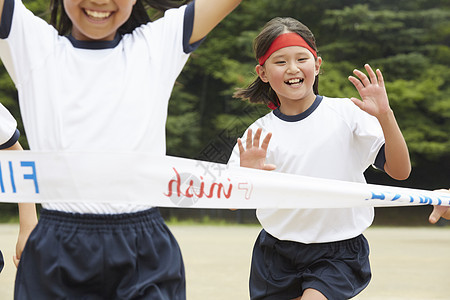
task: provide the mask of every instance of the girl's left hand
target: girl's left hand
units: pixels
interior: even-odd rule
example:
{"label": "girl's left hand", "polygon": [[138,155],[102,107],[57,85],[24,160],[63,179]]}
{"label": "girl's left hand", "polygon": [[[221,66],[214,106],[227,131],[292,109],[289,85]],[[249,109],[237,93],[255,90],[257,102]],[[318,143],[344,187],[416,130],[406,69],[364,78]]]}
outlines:
{"label": "girl's left hand", "polygon": [[243,167],[259,169],[264,170],[273,170],[277,167],[272,164],[265,164],[268,146],[272,135],[271,133],[268,133],[260,146],[260,141],[262,130],[262,128],[258,128],[253,139],[252,133],[252,129],[248,129],[247,134],[246,145],[245,149],[242,142],[240,138],[237,141],[240,154],[240,166]]}
{"label": "girl's left hand", "polygon": [[369,75],[369,79],[363,72],[355,69],[353,73],[359,78],[349,76],[349,79],[358,91],[361,97],[361,99],[351,97],[352,102],[364,111],[377,118],[391,111],[386,91],[382,74],[378,68],[375,73],[367,63],[365,68]]}

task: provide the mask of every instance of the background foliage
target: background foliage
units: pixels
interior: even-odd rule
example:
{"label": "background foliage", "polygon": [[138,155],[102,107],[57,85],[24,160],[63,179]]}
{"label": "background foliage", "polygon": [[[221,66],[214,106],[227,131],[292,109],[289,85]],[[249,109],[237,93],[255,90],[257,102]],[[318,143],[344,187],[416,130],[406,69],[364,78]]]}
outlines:
{"label": "background foliage", "polygon": [[[167,148],[170,155],[220,162],[226,162],[237,137],[256,119],[269,111],[265,106],[253,105],[231,98],[235,88],[247,86],[253,79],[256,62],[252,52],[252,43],[262,26],[274,16],[288,16],[296,18],[308,26],[316,36],[319,52],[324,61],[320,81],[319,90],[321,94],[334,97],[346,97],[357,96],[357,92],[347,78],[355,68],[362,69],[365,62],[382,70],[386,83],[390,102],[409,147],[413,165],[413,172],[408,180],[401,182],[390,180],[387,175],[371,170],[366,173],[369,182],[427,189],[450,187],[450,68],[450,0],[372,0],[368,1],[352,0],[286,0],[282,1],[264,0],[244,0],[238,9],[229,16],[214,30],[194,53],[178,80],[170,102],[167,126]],[[15,88],[5,70],[0,69],[0,99],[20,122],[20,115]],[[25,4],[36,13],[46,18],[47,0],[24,0]],[[20,142],[26,146],[26,137],[24,133]]]}

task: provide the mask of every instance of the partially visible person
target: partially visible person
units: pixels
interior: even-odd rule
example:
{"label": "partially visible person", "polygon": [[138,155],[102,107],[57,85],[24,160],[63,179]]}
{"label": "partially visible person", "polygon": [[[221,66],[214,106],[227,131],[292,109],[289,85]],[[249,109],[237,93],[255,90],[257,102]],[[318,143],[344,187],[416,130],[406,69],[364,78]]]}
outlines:
{"label": "partially visible person", "polygon": [[[13,258],[13,262],[17,268],[23,251],[29,236],[34,229],[38,222],[36,207],[35,203],[18,203],[19,217],[19,233],[16,245],[16,252]],[[20,143],[16,142],[13,146],[4,150],[17,150],[22,151],[23,149]]]}
{"label": "partially visible person", "polygon": [[[450,220],[450,207],[446,206],[433,206],[433,210],[429,217],[429,222],[433,224],[435,224],[442,218],[449,220]],[[441,192],[445,192],[450,194],[450,190],[442,189],[437,191]]]}
{"label": "partially visible person", "polygon": [[[18,203],[19,213],[19,218],[20,226],[18,240],[16,246],[16,255],[12,258],[17,268],[22,251],[31,232],[37,223],[37,217],[35,203]],[[24,150],[18,141],[20,133],[17,127],[17,122],[7,109],[0,103],[0,150]],[[4,263],[3,257],[0,251],[0,271],[3,269]]]}

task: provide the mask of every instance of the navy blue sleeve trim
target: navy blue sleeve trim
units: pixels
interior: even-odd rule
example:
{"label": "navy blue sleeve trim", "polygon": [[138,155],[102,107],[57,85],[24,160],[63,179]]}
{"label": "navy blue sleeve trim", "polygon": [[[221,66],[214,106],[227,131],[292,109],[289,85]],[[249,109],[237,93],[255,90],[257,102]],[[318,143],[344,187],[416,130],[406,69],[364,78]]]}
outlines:
{"label": "navy blue sleeve trim", "polygon": [[378,169],[384,171],[385,171],[384,166],[386,162],[385,151],[385,145],[383,145],[380,149],[375,160],[374,166]]}
{"label": "navy blue sleeve trim", "polygon": [[194,50],[198,48],[205,38],[202,39],[192,44],[189,44],[189,41],[192,35],[194,22],[195,10],[195,0],[188,4],[185,10],[184,20],[183,35],[183,49],[186,54],[193,52]]}
{"label": "navy blue sleeve trim", "polygon": [[6,39],[9,35],[12,25],[13,14],[14,8],[14,0],[5,0],[4,2],[0,26],[0,38],[2,39]]}
{"label": "navy blue sleeve trim", "polygon": [[12,147],[18,140],[20,136],[20,132],[17,128],[16,130],[12,137],[5,143],[1,145],[0,144],[0,149],[6,149]]}

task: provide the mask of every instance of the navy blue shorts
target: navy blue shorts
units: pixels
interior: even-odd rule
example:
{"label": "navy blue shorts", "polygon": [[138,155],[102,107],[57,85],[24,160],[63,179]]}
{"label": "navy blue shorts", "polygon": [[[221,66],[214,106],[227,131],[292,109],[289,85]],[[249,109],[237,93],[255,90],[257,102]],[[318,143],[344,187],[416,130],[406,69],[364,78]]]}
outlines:
{"label": "navy blue shorts", "polygon": [[150,299],[185,300],[186,296],[184,267],[179,246],[160,215],[158,209],[154,208],[142,212],[113,215],[79,214],[42,210],[38,224],[28,239],[18,267],[15,286],[15,299]]}
{"label": "navy blue shorts", "polygon": [[304,290],[310,288],[320,291],[326,298],[339,300],[349,299],[361,292],[368,284],[371,278],[369,259],[369,244],[363,235],[347,240],[327,243],[305,244],[289,241],[281,241],[262,230],[254,245],[250,276],[250,293],[251,299],[263,299],[268,300],[291,299],[301,296]]}
{"label": "navy blue shorts", "polygon": [[0,250],[0,272],[1,272],[4,266],[4,262],[2,253]]}

